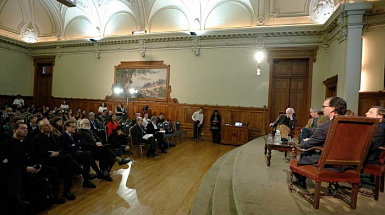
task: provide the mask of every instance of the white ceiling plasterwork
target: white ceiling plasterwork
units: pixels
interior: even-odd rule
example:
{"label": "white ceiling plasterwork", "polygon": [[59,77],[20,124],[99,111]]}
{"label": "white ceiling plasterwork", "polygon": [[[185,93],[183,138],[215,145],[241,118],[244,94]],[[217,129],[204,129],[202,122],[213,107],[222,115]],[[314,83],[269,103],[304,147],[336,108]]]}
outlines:
{"label": "white ceiling plasterwork", "polygon": [[335,0],[77,0],[77,7],[69,8],[54,0],[0,0],[0,35],[22,41],[22,31],[32,24],[32,28],[37,34],[37,41],[42,42],[96,38],[127,36],[131,35],[133,31],[145,30],[149,33],[156,33],[190,31],[202,31],[216,29],[256,28],[260,26],[306,25],[315,25],[324,22],[327,17],[323,18],[321,22],[311,17],[313,13],[318,17],[325,14],[321,9],[315,10],[314,6],[325,1],[330,2],[333,8]]}

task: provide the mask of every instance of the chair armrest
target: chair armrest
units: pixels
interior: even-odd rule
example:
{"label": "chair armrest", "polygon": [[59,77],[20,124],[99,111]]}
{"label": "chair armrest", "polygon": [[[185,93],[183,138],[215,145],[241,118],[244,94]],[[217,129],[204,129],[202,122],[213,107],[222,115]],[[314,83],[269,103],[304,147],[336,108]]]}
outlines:
{"label": "chair armrest", "polygon": [[323,148],[321,147],[313,147],[306,149],[301,148],[297,143],[293,142],[289,142],[289,144],[293,146],[292,149],[292,159],[295,159],[297,155],[297,151],[304,152],[306,152],[316,150],[321,150],[322,152]]}

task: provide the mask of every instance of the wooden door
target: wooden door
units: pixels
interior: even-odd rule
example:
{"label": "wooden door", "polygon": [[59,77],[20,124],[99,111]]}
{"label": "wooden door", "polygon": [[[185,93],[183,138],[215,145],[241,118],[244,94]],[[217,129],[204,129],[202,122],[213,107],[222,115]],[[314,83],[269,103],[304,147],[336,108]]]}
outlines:
{"label": "wooden door", "polygon": [[54,62],[54,58],[52,57],[43,57],[41,58],[34,58],[35,74],[34,98],[34,103],[38,106],[52,106],[52,79]]}
{"label": "wooden door", "polygon": [[297,127],[301,127],[305,126],[309,118],[308,113],[310,101],[308,101],[308,93],[310,93],[308,85],[309,72],[308,59],[274,59],[272,67],[273,65],[271,84],[272,85],[269,99],[271,100],[270,115],[270,121],[274,121],[278,116],[278,112],[284,112],[289,107],[294,108],[298,120]]}

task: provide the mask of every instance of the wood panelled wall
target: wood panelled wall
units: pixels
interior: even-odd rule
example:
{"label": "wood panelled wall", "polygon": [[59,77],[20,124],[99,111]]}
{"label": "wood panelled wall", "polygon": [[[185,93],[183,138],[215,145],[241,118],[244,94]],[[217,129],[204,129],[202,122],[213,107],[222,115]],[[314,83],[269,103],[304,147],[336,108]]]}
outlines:
{"label": "wood panelled wall", "polygon": [[380,106],[385,107],[385,92],[360,92],[359,97],[359,102],[358,115],[361,116],[365,116],[365,113],[369,110],[371,106]]}
{"label": "wood panelled wall", "polygon": [[[222,125],[226,124],[230,124],[234,125],[235,122],[240,122],[249,127],[250,131],[249,136],[250,140],[266,134],[265,128],[268,123],[267,120],[267,108],[239,107],[223,106],[219,106],[183,104],[164,102],[142,101],[129,101],[130,117],[132,117],[134,113],[141,112],[144,105],[149,105],[151,112],[151,114],[157,116],[161,113],[165,113],[165,118],[171,120],[172,122],[179,121],[182,129],[188,131],[188,135],[192,135],[193,122],[191,117],[195,111],[202,107],[204,108],[204,115],[205,117],[202,129],[203,138],[208,140],[211,139],[210,122],[210,117],[214,110],[218,110],[222,118]],[[77,108],[88,111],[92,110],[96,112],[99,106],[105,100],[76,99],[68,98],[53,98],[54,106],[60,106],[61,101],[66,100],[73,110]],[[119,101],[126,107],[126,100],[116,100],[114,101],[106,101],[109,110],[114,110]]]}

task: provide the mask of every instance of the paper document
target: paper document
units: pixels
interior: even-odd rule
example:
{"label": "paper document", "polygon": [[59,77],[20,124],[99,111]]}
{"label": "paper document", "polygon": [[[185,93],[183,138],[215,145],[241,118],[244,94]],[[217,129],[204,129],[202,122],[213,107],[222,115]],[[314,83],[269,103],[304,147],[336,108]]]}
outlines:
{"label": "paper document", "polygon": [[165,130],[163,130],[155,132],[156,133],[165,133]]}
{"label": "paper document", "polygon": [[151,137],[153,137],[153,134],[145,134],[142,138],[146,140],[147,140]]}

